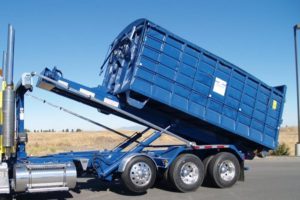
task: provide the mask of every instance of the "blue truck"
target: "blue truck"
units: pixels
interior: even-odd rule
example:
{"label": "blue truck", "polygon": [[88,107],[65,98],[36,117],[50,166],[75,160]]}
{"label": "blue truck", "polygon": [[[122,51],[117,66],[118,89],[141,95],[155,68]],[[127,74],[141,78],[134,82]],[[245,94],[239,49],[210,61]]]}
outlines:
{"label": "blue truck", "polygon": [[[244,181],[244,162],[275,148],[278,144],[278,137],[285,99],[286,85],[272,87],[233,64],[182,38],[146,19],[139,19],[127,26],[116,38],[109,47],[109,53],[100,69],[104,79],[100,86],[90,87],[65,78],[60,70],[46,68],[40,73],[24,73],[17,85],[13,84],[14,29],[10,25],[8,32],[8,50],[3,55],[3,72],[1,110],[1,135],[0,194],[4,197],[9,198],[20,193],[32,193],[58,191],[65,191],[75,188],[77,178],[86,173],[91,174],[100,179],[108,181],[121,180],[129,191],[136,193],[143,193],[162,177],[178,191],[187,192],[196,190],[205,180],[215,186],[221,188],[231,187],[238,181]],[[110,114],[118,116],[144,126],[146,129],[129,136],[100,123],[36,97],[33,97],[59,109],[107,129],[113,133],[123,136],[124,141],[111,150],[100,150],[77,152],[67,152],[39,157],[28,156],[26,152],[27,134],[24,128],[24,106],[25,96],[30,96],[33,89],[33,80],[36,76],[37,80],[36,87],[49,91],[97,109],[104,116]],[[179,139],[181,144],[159,145],[153,144],[163,133]],[[146,138],[142,136],[152,131]]]}

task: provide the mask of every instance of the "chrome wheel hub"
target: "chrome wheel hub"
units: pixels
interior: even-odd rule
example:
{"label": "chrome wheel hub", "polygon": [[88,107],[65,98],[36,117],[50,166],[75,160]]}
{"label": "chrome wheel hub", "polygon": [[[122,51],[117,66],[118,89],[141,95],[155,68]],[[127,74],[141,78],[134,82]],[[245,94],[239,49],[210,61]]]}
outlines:
{"label": "chrome wheel hub", "polygon": [[131,167],[130,174],[130,178],[133,184],[137,185],[138,186],[144,186],[148,184],[150,182],[151,178],[152,175],[151,170],[148,164],[144,162],[139,162],[135,164]]}
{"label": "chrome wheel hub", "polygon": [[181,167],[180,176],[181,180],[186,184],[193,184],[197,182],[199,178],[199,170],[197,166],[193,163],[191,162],[187,162]]}
{"label": "chrome wheel hub", "polygon": [[234,179],[236,172],[235,166],[232,161],[228,160],[226,160],[222,162],[219,167],[219,172],[221,179],[223,179],[225,181],[232,181]]}

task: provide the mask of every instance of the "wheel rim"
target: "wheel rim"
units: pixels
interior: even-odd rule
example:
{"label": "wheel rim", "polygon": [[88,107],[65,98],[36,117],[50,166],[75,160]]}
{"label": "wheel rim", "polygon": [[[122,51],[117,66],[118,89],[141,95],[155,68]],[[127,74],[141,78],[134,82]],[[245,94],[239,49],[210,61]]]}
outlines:
{"label": "wheel rim", "polygon": [[133,184],[137,185],[138,186],[144,186],[148,184],[150,182],[152,174],[150,166],[147,163],[143,162],[137,162],[131,167],[130,174],[130,178]]}
{"label": "wheel rim", "polygon": [[221,179],[223,179],[225,181],[232,181],[234,178],[236,174],[236,171],[235,166],[233,162],[229,160],[226,160],[222,162],[219,167],[219,172]]}
{"label": "wheel rim", "polygon": [[180,175],[181,179],[184,183],[189,185],[197,182],[199,178],[199,170],[197,166],[194,163],[190,162],[186,162],[181,168]]}

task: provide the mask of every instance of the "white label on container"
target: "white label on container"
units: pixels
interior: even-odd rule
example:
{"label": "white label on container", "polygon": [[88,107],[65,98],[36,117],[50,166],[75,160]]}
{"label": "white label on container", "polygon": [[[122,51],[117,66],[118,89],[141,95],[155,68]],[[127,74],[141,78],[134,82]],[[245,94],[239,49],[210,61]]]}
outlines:
{"label": "white label on container", "polygon": [[227,82],[217,77],[216,78],[214,84],[213,91],[219,94],[220,95],[224,96],[225,94],[226,89],[227,85]]}
{"label": "white label on container", "polygon": [[104,102],[112,106],[117,107],[119,106],[119,103],[116,101],[112,100],[108,98],[104,98]]}
{"label": "white label on container", "polygon": [[95,97],[95,93],[89,91],[82,88],[81,87],[79,91],[84,94],[91,97]]}

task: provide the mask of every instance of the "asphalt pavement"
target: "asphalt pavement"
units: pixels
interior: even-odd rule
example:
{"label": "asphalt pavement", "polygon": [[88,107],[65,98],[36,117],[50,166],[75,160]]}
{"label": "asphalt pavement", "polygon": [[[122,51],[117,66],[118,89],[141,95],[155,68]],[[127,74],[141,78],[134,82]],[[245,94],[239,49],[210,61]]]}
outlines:
{"label": "asphalt pavement", "polygon": [[70,200],[92,200],[96,199],[103,200],[115,200],[119,199],[124,200],[129,200],[133,199],[140,200],[191,200],[189,199],[206,200],[261,200],[300,200],[300,157],[289,158],[285,157],[281,158],[276,158],[254,159],[256,160],[245,162],[249,169],[245,174],[246,178],[245,182],[239,182],[231,188],[223,189],[219,189],[207,187],[200,187],[197,191],[188,193],[181,193],[174,191],[163,183],[161,183],[147,191],[147,193],[140,195],[134,195],[126,192],[120,183],[111,183],[103,182],[99,180],[91,178],[84,178],[80,179],[76,190],[68,192],[59,192],[44,194],[29,194],[18,196],[17,199],[21,200],[26,199],[51,200],[49,199]]}

